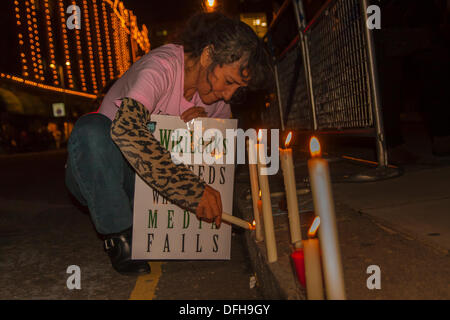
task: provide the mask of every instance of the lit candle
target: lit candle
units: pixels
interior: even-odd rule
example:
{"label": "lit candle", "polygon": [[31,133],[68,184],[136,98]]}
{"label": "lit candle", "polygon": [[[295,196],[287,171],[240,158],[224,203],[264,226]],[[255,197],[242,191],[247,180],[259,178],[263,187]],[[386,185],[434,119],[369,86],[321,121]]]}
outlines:
{"label": "lit candle", "polygon": [[[258,156],[258,171],[259,183],[261,191],[262,199],[262,207],[264,226],[265,236],[265,240],[267,251],[267,258],[269,263],[276,262],[277,260],[277,252],[275,236],[273,220],[271,200],[270,190],[269,186],[268,175],[261,174],[261,170],[266,167],[265,163],[267,162],[265,156],[265,146],[263,143],[257,144]],[[258,134],[258,141],[261,142],[262,133],[261,129]]]}
{"label": "lit candle", "polygon": [[[260,237],[261,240],[254,239],[258,242],[263,240],[262,229],[262,218],[260,215],[260,221],[257,227],[256,219],[255,221],[254,219],[252,225],[254,230],[258,230],[259,227]],[[261,194],[261,190],[259,190],[259,194],[257,204],[257,209],[259,213],[262,213],[262,205]],[[255,237],[256,239],[256,234]]]}
{"label": "lit candle", "polygon": [[248,230],[253,230],[253,228],[252,224],[244,220],[231,215],[226,213],[222,213],[222,220],[229,223],[236,225]]}
{"label": "lit candle", "polygon": [[304,258],[306,283],[307,297],[308,300],[324,300],[322,272],[320,257],[319,240],[314,237],[319,226],[320,222],[320,218],[316,217],[311,226],[308,233],[308,240],[304,240],[303,243]]}
{"label": "lit candle", "polygon": [[310,181],[315,211],[321,220],[321,226],[319,232],[320,245],[323,255],[323,259],[325,283],[327,298],[333,300],[337,300],[346,299],[340,251],[338,239],[334,206],[328,164],[326,160],[320,157],[320,145],[317,137],[312,137],[310,143],[310,148],[312,157],[308,162]]}
{"label": "lit candle", "polygon": [[[261,194],[261,190],[259,190],[258,199],[257,205],[258,211],[258,212],[262,213],[262,205]],[[256,221],[255,222],[256,224]]]}
{"label": "lit candle", "polygon": [[292,137],[292,132],[290,132],[287,137],[284,149],[280,148],[280,158],[284,179],[288,212],[289,222],[290,229],[291,241],[297,249],[302,247],[302,243],[300,223],[296,185],[292,149],[288,147]]}
{"label": "lit candle", "polygon": [[255,240],[259,242],[263,240],[262,228],[261,219],[260,219],[262,211],[259,205],[260,201],[260,195],[258,199],[258,192],[259,188],[256,157],[254,153],[255,149],[250,149],[249,146],[253,145],[254,142],[251,140],[247,140],[247,145],[249,161],[249,169],[251,188],[252,197],[253,205],[253,210],[255,222]]}

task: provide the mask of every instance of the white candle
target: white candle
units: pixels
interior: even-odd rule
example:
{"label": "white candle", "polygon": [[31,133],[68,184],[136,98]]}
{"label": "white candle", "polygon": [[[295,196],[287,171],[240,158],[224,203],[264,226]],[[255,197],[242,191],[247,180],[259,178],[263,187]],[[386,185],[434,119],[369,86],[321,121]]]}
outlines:
{"label": "white candle", "polygon": [[[262,213],[262,205],[261,194],[261,190],[259,190],[259,192],[257,206],[259,212]],[[262,223],[262,218],[261,221]]]}
{"label": "white candle", "polygon": [[300,223],[297,194],[292,149],[287,147],[293,134],[290,132],[286,140],[285,145],[286,149],[280,149],[280,158],[284,179],[288,212],[289,222],[290,229],[291,241],[297,249],[302,247],[302,241]]}
{"label": "white candle", "polygon": [[340,250],[339,246],[332,192],[328,164],[326,160],[320,157],[320,146],[317,138],[313,137],[310,142],[312,157],[308,162],[309,173],[315,211],[320,218],[321,222],[321,226],[319,232],[320,245],[323,255],[324,273],[327,298],[333,300],[339,300],[346,299]]}
{"label": "white candle", "polygon": [[319,241],[317,238],[313,238],[318,227],[317,221],[321,221],[319,217],[316,217],[308,233],[309,239],[303,241],[304,258],[305,270],[305,275],[307,295],[307,300],[323,300],[324,298],[323,286],[322,271],[320,257]]}
{"label": "white candle", "polygon": [[252,225],[248,222],[244,220],[231,215],[226,213],[222,213],[222,220],[226,222],[231,223],[246,229],[249,230],[253,230],[253,229]]}
{"label": "white candle", "polygon": [[262,164],[267,162],[265,158],[265,144],[257,144],[258,156],[258,170],[259,182],[261,191],[262,199],[262,206],[264,225],[265,236],[265,240],[267,251],[267,258],[269,263],[277,262],[277,252],[275,236],[274,228],[272,211],[270,190],[269,185],[268,176],[261,174],[261,169],[265,168],[265,164]]}
{"label": "white candle", "polygon": [[259,199],[259,189],[257,163],[255,153],[254,155],[255,147],[252,151],[249,147],[250,144],[254,144],[252,140],[247,140],[247,145],[249,161],[249,169],[251,188],[252,197],[253,205],[253,210],[255,222],[255,240],[259,242],[263,240],[261,217],[262,210],[258,207]]}

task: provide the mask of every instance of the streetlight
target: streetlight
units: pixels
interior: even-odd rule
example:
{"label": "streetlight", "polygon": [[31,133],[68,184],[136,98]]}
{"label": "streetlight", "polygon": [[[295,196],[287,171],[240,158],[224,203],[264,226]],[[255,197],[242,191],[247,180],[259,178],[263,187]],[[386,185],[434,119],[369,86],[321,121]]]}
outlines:
{"label": "streetlight", "polygon": [[215,0],[206,0],[206,3],[207,11],[210,12],[214,11],[215,5],[216,7]]}

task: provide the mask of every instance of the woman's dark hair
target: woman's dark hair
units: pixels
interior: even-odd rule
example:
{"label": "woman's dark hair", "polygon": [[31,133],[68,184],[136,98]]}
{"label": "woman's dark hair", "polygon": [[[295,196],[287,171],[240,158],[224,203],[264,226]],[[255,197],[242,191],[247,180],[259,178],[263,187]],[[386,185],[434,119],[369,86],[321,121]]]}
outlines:
{"label": "woman's dark hair", "polygon": [[[185,53],[189,53],[194,58],[199,58],[205,47],[211,46],[210,56],[212,61],[208,71],[211,72],[217,65],[221,66],[225,64],[229,64],[242,59],[242,63],[240,67],[240,73],[243,79],[248,81],[248,88],[252,90],[265,89],[272,81],[272,74],[270,60],[263,43],[249,26],[238,20],[227,17],[220,13],[201,13],[195,15],[189,19],[186,27],[180,37],[180,41],[184,48]],[[243,71],[248,71],[248,77],[244,76]]]}

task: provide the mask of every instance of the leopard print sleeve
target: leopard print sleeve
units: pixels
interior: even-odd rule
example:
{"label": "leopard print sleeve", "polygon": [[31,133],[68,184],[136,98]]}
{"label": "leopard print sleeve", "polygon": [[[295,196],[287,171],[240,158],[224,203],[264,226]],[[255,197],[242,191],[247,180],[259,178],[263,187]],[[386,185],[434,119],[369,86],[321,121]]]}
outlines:
{"label": "leopard print sleeve", "polygon": [[170,152],[164,148],[148,129],[147,124],[150,120],[150,113],[141,103],[129,98],[124,98],[112,124],[111,129],[111,136],[113,140],[140,177],[149,185],[160,193],[164,197],[180,207],[191,212],[196,212],[197,207],[205,189],[205,183],[189,169],[186,165],[182,164],[177,165],[172,162]]}

